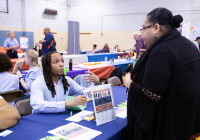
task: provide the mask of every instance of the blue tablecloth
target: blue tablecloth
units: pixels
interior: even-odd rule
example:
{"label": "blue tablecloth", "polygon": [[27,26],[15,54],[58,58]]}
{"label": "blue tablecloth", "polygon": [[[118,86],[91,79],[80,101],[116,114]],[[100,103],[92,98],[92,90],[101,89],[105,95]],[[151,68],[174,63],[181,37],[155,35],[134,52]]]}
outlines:
{"label": "blue tablecloth", "polygon": [[[22,117],[18,124],[15,126],[9,129],[13,131],[14,132],[5,137],[0,137],[1,140],[38,140],[46,136],[52,135],[46,132],[48,132],[48,131],[56,128],[63,125],[70,123],[70,121],[66,121],[65,119],[69,117],[70,117],[70,112],[68,109],[67,111],[62,113],[56,114],[33,114],[26,116]],[[120,139],[118,140],[123,139],[124,134],[125,128],[127,124],[127,119],[118,118],[115,120],[99,126],[96,126],[96,122],[94,120],[87,122],[89,121],[81,121],[77,123],[79,124],[89,128],[97,130],[102,132],[102,134],[93,139],[96,140],[104,140],[108,139],[111,140],[111,139],[115,140]],[[117,86],[112,88],[115,106],[116,106],[121,102],[123,102],[127,100],[127,96],[125,95],[126,89],[125,87],[124,87]],[[93,109],[93,105],[92,101],[89,101],[86,110],[92,111]],[[79,111],[73,111],[73,114],[77,113]]]}
{"label": "blue tablecloth", "polygon": [[125,71],[128,65],[133,63],[133,62],[132,58],[129,62],[129,60],[125,60],[121,62],[114,62],[114,66],[115,68],[120,67],[121,67],[122,73]]}
{"label": "blue tablecloth", "polygon": [[115,53],[95,53],[93,54],[87,54],[88,58],[88,62],[96,62],[105,61],[105,57],[107,57],[107,61],[108,61],[113,58],[116,59],[117,59],[117,54]]}
{"label": "blue tablecloth", "polygon": [[87,54],[88,51],[82,51],[83,54]]}
{"label": "blue tablecloth", "polygon": [[[92,51],[90,50],[87,51],[85,50],[81,52],[84,54],[87,54],[88,51]],[[102,52],[102,49],[98,50],[98,51]]]}

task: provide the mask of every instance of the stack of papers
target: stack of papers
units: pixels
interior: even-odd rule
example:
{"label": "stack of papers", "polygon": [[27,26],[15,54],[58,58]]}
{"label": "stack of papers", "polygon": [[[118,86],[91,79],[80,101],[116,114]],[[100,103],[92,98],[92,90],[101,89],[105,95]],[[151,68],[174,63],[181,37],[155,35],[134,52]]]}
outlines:
{"label": "stack of papers", "polygon": [[1,131],[0,136],[5,137],[13,132],[14,131],[8,130],[6,130],[2,132]]}
{"label": "stack of papers", "polygon": [[[66,119],[68,121],[78,122],[84,119],[85,119],[85,117],[89,116],[87,117],[91,116],[92,118],[93,114],[93,112],[91,111],[84,110]],[[92,113],[92,116],[91,115]],[[93,117],[93,118],[94,118],[95,117]],[[88,119],[88,121],[89,121],[89,120]]]}
{"label": "stack of papers", "polygon": [[126,118],[127,116],[127,108],[119,108],[115,107],[115,112],[117,117],[122,118]]}
{"label": "stack of papers", "polygon": [[48,131],[48,133],[53,134],[53,135],[69,139],[70,140],[88,140],[92,139],[101,134],[102,134],[102,132],[91,129],[80,125],[75,123],[69,123],[69,124],[62,126],[59,127],[55,129]]}

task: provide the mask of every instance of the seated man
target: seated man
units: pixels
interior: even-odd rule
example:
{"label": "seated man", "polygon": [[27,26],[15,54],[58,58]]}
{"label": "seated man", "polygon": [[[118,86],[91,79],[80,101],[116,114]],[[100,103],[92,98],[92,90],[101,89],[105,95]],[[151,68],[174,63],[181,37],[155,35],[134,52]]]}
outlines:
{"label": "seated man", "polygon": [[11,127],[17,124],[20,119],[20,116],[18,110],[14,107],[10,105],[0,96],[0,130],[3,130]]}
{"label": "seated man", "polygon": [[[82,87],[74,82],[70,77],[64,76],[64,61],[62,57],[59,53],[55,52],[50,52],[44,56],[42,60],[43,74],[34,81],[31,86],[31,95],[30,99],[31,105],[33,109],[33,113],[56,113],[63,112],[69,107],[75,107],[79,105],[85,105],[87,101],[87,99],[83,92],[84,87]],[[72,96],[76,96],[73,100],[69,101],[65,101],[65,96],[68,96],[66,95]],[[91,78],[85,78],[91,82],[93,76],[92,74]],[[92,81],[95,82],[99,82],[97,81]]]}
{"label": "seated man", "polygon": [[148,48],[148,47],[144,45],[144,40],[142,36],[142,34],[137,31],[136,30],[133,34],[133,38],[135,39],[136,43],[133,49],[133,52],[137,53],[136,59],[137,58],[138,59],[140,51],[142,50],[140,49],[145,50],[149,49]]}

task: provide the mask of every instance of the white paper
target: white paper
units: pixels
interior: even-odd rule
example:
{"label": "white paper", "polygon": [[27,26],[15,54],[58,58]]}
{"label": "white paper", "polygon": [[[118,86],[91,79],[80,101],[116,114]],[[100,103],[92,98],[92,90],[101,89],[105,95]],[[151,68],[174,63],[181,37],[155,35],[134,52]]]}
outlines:
{"label": "white paper", "polygon": [[114,106],[114,102],[112,92],[111,85],[109,84],[105,84],[107,85],[103,85],[92,87],[91,87],[93,102],[94,109],[95,113],[96,124],[97,126],[114,120],[116,119],[116,116]]}
{"label": "white paper", "polygon": [[20,48],[23,49],[29,49],[28,37],[20,37]]}
{"label": "white paper", "polygon": [[84,110],[80,112],[64,120],[66,120],[76,122],[78,122],[82,120],[82,117],[81,116],[87,115],[93,113],[92,111],[90,111]]}
{"label": "white paper", "polygon": [[115,112],[117,117],[122,118],[126,118],[127,116],[127,108],[121,108],[115,107]]}
{"label": "white paper", "polygon": [[66,124],[68,125],[61,126],[55,129],[48,131],[48,133],[55,135],[60,137],[67,138],[70,140],[88,140],[92,139],[101,134],[102,134],[102,132],[91,129],[80,125],[72,122],[73,123]]}
{"label": "white paper", "polygon": [[0,136],[5,137],[13,132],[14,131],[8,130],[6,130],[2,132],[1,131]]}

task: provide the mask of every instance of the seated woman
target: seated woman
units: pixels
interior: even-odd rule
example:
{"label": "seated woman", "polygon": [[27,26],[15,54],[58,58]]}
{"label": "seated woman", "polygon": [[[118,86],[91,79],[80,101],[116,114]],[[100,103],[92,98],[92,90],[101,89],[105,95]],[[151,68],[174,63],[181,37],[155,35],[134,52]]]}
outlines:
{"label": "seated woman", "polygon": [[121,52],[121,50],[119,46],[117,45],[115,45],[114,49],[115,49],[119,52]]}
{"label": "seated woman", "polygon": [[[62,57],[59,53],[55,52],[50,52],[44,56],[42,60],[43,74],[43,75],[39,77],[32,83],[31,90],[31,95],[30,102],[33,109],[33,113],[55,113],[64,112],[66,108],[71,107],[75,107],[79,105],[85,105],[87,101],[87,99],[83,92],[84,88],[79,85],[69,77],[68,76],[64,76],[64,61]],[[73,100],[69,101],[65,101],[65,96],[68,96],[66,95],[72,96],[76,96]],[[91,78],[86,78],[92,80],[93,75]],[[92,82],[96,82],[98,81],[94,81]]]}
{"label": "seated woman", "polygon": [[110,51],[109,50],[108,43],[106,43],[103,48],[102,51],[102,53],[109,53]]}
{"label": "seated woman", "polygon": [[114,49],[117,49],[118,47],[118,45],[115,45]]}
{"label": "seated woman", "polygon": [[20,119],[20,116],[18,110],[14,107],[10,105],[0,96],[0,115],[1,113],[0,118],[0,130],[4,130],[13,126],[17,124]]}
{"label": "seated woman", "polygon": [[42,52],[40,48],[40,44],[38,43],[39,42],[35,43],[35,48],[32,49],[34,50],[38,53],[38,57],[42,57]]}
{"label": "seated woman", "polygon": [[95,53],[99,50],[95,49],[98,47],[97,46],[95,43],[93,46],[93,50],[89,52],[86,53]]}
{"label": "seated woman", "polygon": [[9,57],[6,54],[0,53],[0,92],[4,92],[14,90],[18,90],[19,88],[19,79],[16,75],[8,73],[8,72],[13,66],[12,62],[11,62]]}
{"label": "seated woman", "polygon": [[25,59],[26,65],[30,65],[29,72],[26,76],[25,81],[24,80],[22,77],[22,75],[20,71],[18,69],[17,73],[16,73],[19,78],[21,84],[23,88],[28,92],[24,93],[24,95],[27,95],[21,98],[24,99],[30,98],[30,92],[29,94],[31,86],[31,85],[34,80],[41,75],[42,75],[42,68],[40,60],[38,58],[38,53],[36,51],[32,50],[29,50],[25,52]]}

